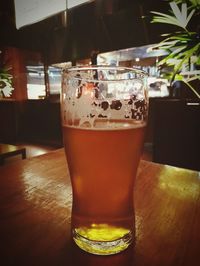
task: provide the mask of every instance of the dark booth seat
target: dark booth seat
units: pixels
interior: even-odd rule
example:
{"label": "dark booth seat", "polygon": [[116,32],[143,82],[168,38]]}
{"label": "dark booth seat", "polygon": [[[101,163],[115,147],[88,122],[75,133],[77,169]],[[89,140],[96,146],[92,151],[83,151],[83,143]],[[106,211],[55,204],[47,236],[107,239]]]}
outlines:
{"label": "dark booth seat", "polygon": [[199,154],[200,148],[200,100],[176,99],[156,99],[154,103],[154,120],[153,151],[153,161],[156,162],[196,170],[200,170],[200,158]]}

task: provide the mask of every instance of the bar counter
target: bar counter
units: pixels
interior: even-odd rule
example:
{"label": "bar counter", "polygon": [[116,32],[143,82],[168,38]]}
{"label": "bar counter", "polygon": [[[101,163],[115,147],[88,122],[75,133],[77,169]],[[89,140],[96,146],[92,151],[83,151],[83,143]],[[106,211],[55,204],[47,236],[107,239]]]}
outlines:
{"label": "bar counter", "polygon": [[1,244],[0,253],[0,265],[19,266],[41,265],[70,266],[74,265],[103,266],[171,266],[191,266],[200,265],[200,176],[199,172],[143,161],[140,164],[134,190],[135,198],[136,242],[125,251],[116,255],[106,256],[91,255],[79,249],[71,240],[70,225],[72,194],[68,170],[63,148],[44,155],[6,165],[0,167],[0,240]]}

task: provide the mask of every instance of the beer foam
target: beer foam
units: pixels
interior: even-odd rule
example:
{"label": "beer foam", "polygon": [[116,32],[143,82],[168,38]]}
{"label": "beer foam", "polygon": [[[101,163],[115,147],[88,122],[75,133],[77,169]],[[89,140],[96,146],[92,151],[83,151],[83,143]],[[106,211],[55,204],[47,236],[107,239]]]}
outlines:
{"label": "beer foam", "polygon": [[91,126],[89,123],[85,123],[80,126],[77,123],[77,126],[73,125],[67,125],[63,127],[66,127],[78,129],[87,130],[100,130],[104,131],[104,130],[108,131],[119,130],[127,130],[132,129],[141,128],[146,126],[146,122],[138,122],[138,123],[130,121],[129,122],[125,120],[121,121],[112,121],[96,120],[91,128]]}
{"label": "beer foam", "polygon": [[[147,102],[146,88],[143,80],[138,77],[134,79],[104,80],[99,80],[94,78],[98,73],[93,70],[85,72],[79,72],[75,71],[63,73],[62,90],[62,117],[63,125],[67,125],[82,128],[97,128],[95,124],[97,120],[103,118],[109,121],[111,118],[117,120],[133,120],[141,123],[145,123],[147,119],[148,101]],[[110,122],[106,129],[118,128],[118,126]],[[100,125],[98,129],[102,129]],[[124,126],[121,127],[123,130]]]}

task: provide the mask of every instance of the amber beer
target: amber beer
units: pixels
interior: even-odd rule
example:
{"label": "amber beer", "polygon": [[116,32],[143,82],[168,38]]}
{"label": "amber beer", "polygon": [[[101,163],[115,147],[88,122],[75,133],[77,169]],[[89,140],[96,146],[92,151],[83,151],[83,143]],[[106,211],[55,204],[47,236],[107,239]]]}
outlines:
{"label": "amber beer", "polygon": [[[61,105],[63,130],[63,138],[72,186],[73,195],[71,224],[72,232],[72,236],[76,244],[82,249],[90,253],[101,255],[115,254],[124,250],[134,241],[134,203],[133,196],[134,184],[141,153],[143,146],[146,121],[147,104],[143,80],[144,74],[132,69],[127,69],[122,67],[116,68],[89,67],[89,68],[66,70],[63,77]],[[98,75],[100,69],[102,75]],[[127,71],[131,75],[125,75]]]}
{"label": "amber beer", "polygon": [[[73,206],[72,219],[74,233],[79,238],[81,236],[94,241],[106,241],[113,242],[121,238],[125,237],[127,241],[121,247],[116,249],[111,245],[109,251],[114,253],[120,251],[117,249],[123,248],[130,243],[134,229],[133,187],[136,173],[142,149],[144,136],[144,124],[136,124],[125,121],[118,121],[115,126],[108,127],[108,124],[100,122],[100,127],[88,128],[64,127],[63,132],[66,152],[73,189]],[[81,241],[77,240],[77,244],[82,246]]]}

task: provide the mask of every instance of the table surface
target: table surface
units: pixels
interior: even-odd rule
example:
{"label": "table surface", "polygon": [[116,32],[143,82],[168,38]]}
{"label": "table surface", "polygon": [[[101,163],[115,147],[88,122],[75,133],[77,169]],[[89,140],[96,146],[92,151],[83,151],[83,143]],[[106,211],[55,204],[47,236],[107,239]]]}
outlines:
{"label": "table surface", "polygon": [[70,219],[72,197],[71,186],[63,148],[44,155],[0,167],[0,240],[1,244],[0,253],[0,265],[38,265],[57,265],[70,266],[74,265],[103,266],[158,266],[200,265],[200,176],[198,172],[144,161],[140,162],[135,188],[136,243],[125,251],[119,254],[108,256],[99,256],[88,254],[76,247],[71,239],[70,228]]}
{"label": "table surface", "polygon": [[1,144],[0,142],[0,154],[6,154],[18,151],[24,150],[26,148],[19,146],[18,146],[7,144]]}
{"label": "table surface", "polygon": [[0,157],[6,157],[4,158],[19,154],[22,154],[24,159],[26,156],[26,150],[25,148],[21,146],[17,146],[8,144],[1,144],[0,142]]}
{"label": "table surface", "polygon": [[1,144],[0,142],[0,164],[1,166],[4,162],[4,158],[5,159],[12,156],[19,155],[21,154],[23,160],[24,159],[26,158],[26,148],[22,147],[23,146],[18,146],[7,144]]}

